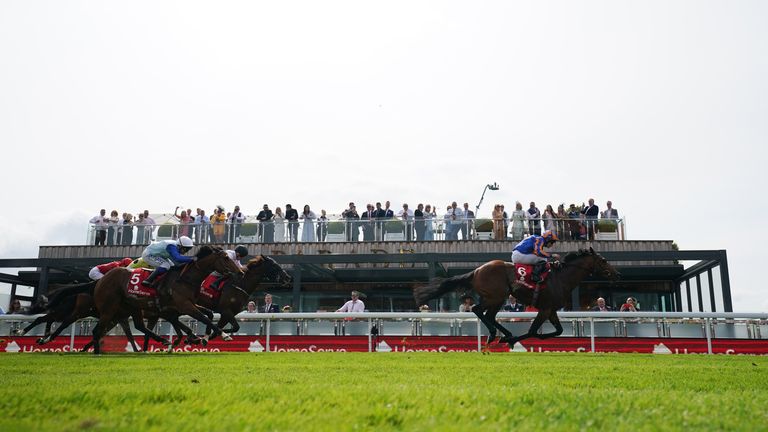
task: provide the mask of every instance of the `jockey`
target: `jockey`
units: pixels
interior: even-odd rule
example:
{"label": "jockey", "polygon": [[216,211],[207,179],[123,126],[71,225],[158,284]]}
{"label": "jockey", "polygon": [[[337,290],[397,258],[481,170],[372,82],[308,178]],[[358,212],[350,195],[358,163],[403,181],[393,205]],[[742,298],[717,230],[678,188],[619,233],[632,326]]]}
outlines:
{"label": "jockey", "polygon": [[[249,255],[247,247],[242,245],[238,245],[234,250],[226,250],[226,252],[229,257],[236,265],[242,271],[246,270],[242,264],[240,260],[244,258]],[[211,283],[211,287],[218,290],[220,288],[220,284],[226,279],[226,276],[214,271],[213,274],[218,277]]]}
{"label": "jockey", "polygon": [[142,254],[141,258],[155,268],[152,274],[141,283],[150,288],[157,277],[166,272],[172,267],[176,265],[189,263],[194,261],[194,257],[188,257],[183,255],[191,249],[194,245],[193,241],[188,236],[182,236],[175,240],[166,240],[152,243],[146,247]]}
{"label": "jockey", "polygon": [[131,264],[134,261],[130,258],[127,257],[119,261],[115,261],[99,265],[92,268],[89,273],[89,277],[93,280],[98,280],[102,278],[106,273],[115,268],[120,267],[125,267]]}
{"label": "jockey", "polygon": [[527,264],[535,266],[532,276],[532,281],[538,283],[542,280],[541,275],[546,268],[546,264],[549,258],[559,259],[559,254],[551,254],[543,249],[546,247],[551,247],[555,242],[559,240],[557,236],[554,232],[547,230],[540,236],[533,235],[528,237],[517,244],[514,249],[512,255],[512,262],[516,264]]}

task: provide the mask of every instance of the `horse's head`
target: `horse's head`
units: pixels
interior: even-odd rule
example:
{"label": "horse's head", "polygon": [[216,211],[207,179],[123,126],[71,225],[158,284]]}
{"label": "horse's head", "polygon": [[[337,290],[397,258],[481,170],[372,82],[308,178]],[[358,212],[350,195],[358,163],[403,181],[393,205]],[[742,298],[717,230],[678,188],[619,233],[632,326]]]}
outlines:
{"label": "horse's head", "polygon": [[247,266],[248,270],[246,276],[253,274],[258,276],[267,278],[284,286],[290,286],[293,280],[292,276],[287,273],[278,263],[271,258],[264,255],[260,255],[248,262]]}
{"label": "horse's head", "polygon": [[620,279],[620,274],[613,266],[608,263],[606,259],[596,252],[590,246],[589,250],[580,250],[575,253],[569,253],[564,260],[566,267],[571,266],[589,271],[589,274],[599,277],[614,281]]}

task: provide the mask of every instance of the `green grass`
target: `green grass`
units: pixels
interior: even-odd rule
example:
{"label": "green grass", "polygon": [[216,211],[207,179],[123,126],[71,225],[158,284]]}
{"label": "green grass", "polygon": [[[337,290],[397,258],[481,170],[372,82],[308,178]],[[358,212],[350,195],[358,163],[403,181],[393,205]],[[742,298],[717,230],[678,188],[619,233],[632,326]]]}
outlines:
{"label": "green grass", "polygon": [[559,354],[397,353],[247,353],[239,354],[123,354],[96,356],[85,354],[0,354],[0,431],[26,430],[164,430],[226,430],[436,430],[465,431],[469,429],[500,430],[768,430],[768,359],[752,356]]}

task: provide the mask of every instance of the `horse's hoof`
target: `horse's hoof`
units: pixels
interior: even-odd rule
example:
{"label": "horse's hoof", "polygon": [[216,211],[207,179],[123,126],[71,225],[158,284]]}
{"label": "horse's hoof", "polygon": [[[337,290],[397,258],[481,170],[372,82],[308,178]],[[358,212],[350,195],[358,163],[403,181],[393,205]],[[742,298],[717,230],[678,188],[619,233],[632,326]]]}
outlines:
{"label": "horse's hoof", "polygon": [[37,344],[42,345],[46,343],[45,339],[41,337],[42,338],[38,338],[36,342]]}
{"label": "horse's hoof", "polygon": [[224,341],[232,341],[233,339],[228,333],[222,332],[221,336]]}
{"label": "horse's hoof", "polygon": [[498,343],[501,344],[507,343],[507,345],[510,341],[510,340],[507,336],[499,338]]}

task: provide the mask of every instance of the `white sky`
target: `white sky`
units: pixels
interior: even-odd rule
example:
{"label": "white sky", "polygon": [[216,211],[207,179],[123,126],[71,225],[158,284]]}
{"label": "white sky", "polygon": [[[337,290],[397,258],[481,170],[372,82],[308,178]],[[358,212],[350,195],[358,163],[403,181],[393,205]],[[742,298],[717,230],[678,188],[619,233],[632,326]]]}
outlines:
{"label": "white sky", "polygon": [[477,1],[356,1],[224,2],[182,2],[0,1],[0,141],[3,151],[0,257],[36,257],[39,245],[83,243],[88,219],[100,210],[172,212],[176,205],[206,208],[239,204],[246,213],[256,213],[263,203],[284,207],[285,203],[338,213],[348,204],[391,200],[394,207],[422,202],[444,207],[454,200],[475,206],[486,182],[498,182],[502,190],[488,193],[479,216],[488,215],[493,204],[536,201],[539,207],[596,199],[602,210],[609,199],[627,220],[630,239],[673,239],[684,249],[727,249],[736,311],[768,311],[764,278],[757,277],[767,234],[764,201],[768,100],[768,3],[761,1]]}

